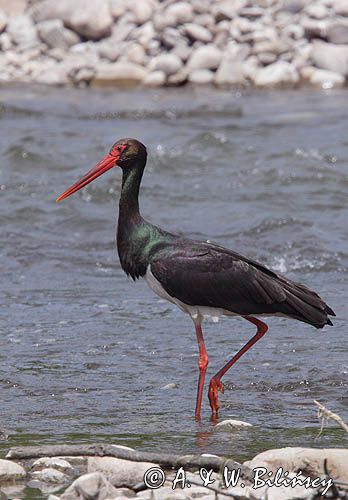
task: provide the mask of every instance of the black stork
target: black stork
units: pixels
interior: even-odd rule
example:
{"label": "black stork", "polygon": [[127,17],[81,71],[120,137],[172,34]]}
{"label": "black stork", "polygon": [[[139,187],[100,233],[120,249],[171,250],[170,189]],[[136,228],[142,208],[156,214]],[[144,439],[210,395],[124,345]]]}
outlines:
{"label": "black stork", "polygon": [[272,271],[258,262],[218,245],[209,242],[192,240],[168,232],[146,221],[140,214],[138,198],[140,186],[147,158],[146,146],[134,139],[121,139],[113,145],[110,151],[100,162],[60,196],[57,201],[64,199],[77,191],[114,166],[119,166],[122,170],[122,187],[119,205],[119,216],[117,232],[117,246],[121,265],[126,274],[135,280],[141,277],[145,278],[150,288],[158,295],[175,304],[192,318],[195,328],[199,350],[199,375],[195,415],[198,420],[200,415],[205,375],[208,364],[208,358],[203,337],[201,324],[205,317],[217,318],[221,315],[234,316],[241,316],[256,326],[256,334],[210,380],[208,395],[212,412],[212,418],[216,419],[219,407],[218,391],[223,392],[222,378],[232,365],[260,339],[264,336],[268,329],[266,324],[254,316],[281,316],[298,320],[320,328],[332,324],[327,315],[335,316],[333,310],[323,301],[319,295],[302,284],[296,283]]}

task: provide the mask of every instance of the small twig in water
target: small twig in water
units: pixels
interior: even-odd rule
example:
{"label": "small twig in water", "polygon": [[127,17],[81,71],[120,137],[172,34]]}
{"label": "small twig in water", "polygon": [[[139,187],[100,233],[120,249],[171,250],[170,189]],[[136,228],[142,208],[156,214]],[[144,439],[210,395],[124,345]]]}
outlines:
{"label": "small twig in water", "polygon": [[315,399],[314,402],[318,407],[318,419],[319,419],[321,423],[321,427],[319,433],[317,437],[319,438],[322,433],[323,430],[325,425],[325,421],[331,419],[335,421],[347,432],[348,432],[348,425],[344,422],[340,416],[327,409],[327,408],[317,401]]}

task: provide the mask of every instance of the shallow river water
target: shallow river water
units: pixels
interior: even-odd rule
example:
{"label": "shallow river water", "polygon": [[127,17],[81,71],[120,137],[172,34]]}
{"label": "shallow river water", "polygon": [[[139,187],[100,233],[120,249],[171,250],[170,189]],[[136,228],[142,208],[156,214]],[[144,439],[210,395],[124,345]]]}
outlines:
{"label": "shallow river water", "polygon": [[[314,398],[347,420],[348,394],[347,278],[348,258],[347,192],[348,188],[347,92],[280,91],[240,93],[208,90],[65,90],[41,88],[13,87],[0,90],[0,218],[1,293],[0,376],[0,427],[10,437],[0,445],[3,449],[20,444],[111,441],[149,451],[212,452],[245,459],[267,448],[286,446],[347,446],[343,432],[330,424],[317,441],[319,426]],[[163,227],[196,238],[213,240],[258,260],[319,292],[337,313],[333,326],[319,331],[303,323],[277,318],[269,319],[269,333],[224,377],[225,393],[220,396],[221,419],[234,418],[252,423],[253,430],[230,433],[217,432],[211,422],[208,400],[205,395],[201,424],[194,421],[198,354],[193,326],[188,316],[152,294],[143,281],[134,283],[122,273],[115,248],[115,227],[122,172],[115,169],[59,205],[53,200],[99,160],[117,138],[136,137],[148,146],[149,157],[141,192],[141,208],[146,218]],[[208,379],[255,333],[252,325],[241,319],[224,318],[217,324],[207,323],[204,328],[210,360]],[[176,384],[172,389],[162,389],[168,384]]]}

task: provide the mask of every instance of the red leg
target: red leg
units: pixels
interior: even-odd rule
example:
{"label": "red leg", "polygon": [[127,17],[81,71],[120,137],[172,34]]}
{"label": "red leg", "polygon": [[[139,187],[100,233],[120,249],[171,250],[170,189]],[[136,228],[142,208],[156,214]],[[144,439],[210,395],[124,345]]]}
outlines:
{"label": "red leg", "polygon": [[218,397],[218,393],[219,389],[223,394],[223,388],[222,384],[221,379],[228,370],[237,362],[239,358],[249,350],[259,339],[261,339],[268,329],[268,327],[265,323],[258,319],[251,316],[244,316],[244,318],[252,323],[257,326],[257,330],[256,334],[252,337],[229,362],[225,364],[221,370],[217,372],[215,376],[213,376],[210,382],[208,395],[212,412],[212,417],[213,419],[217,417],[219,406]]}
{"label": "red leg", "polygon": [[197,395],[195,415],[196,420],[200,420],[200,414],[202,399],[202,395],[204,386],[205,374],[207,369],[208,363],[208,357],[205,346],[201,325],[200,323],[195,323],[195,327],[199,349],[199,378],[198,382]]}

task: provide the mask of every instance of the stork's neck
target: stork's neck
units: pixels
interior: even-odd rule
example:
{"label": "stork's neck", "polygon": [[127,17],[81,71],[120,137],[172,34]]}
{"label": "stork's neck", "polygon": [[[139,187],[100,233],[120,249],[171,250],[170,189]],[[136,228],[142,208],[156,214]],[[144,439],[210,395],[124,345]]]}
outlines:
{"label": "stork's neck", "polygon": [[139,165],[123,170],[122,187],[119,205],[119,222],[127,223],[127,221],[140,217],[139,208],[139,191],[144,169],[145,165],[139,162]]}

